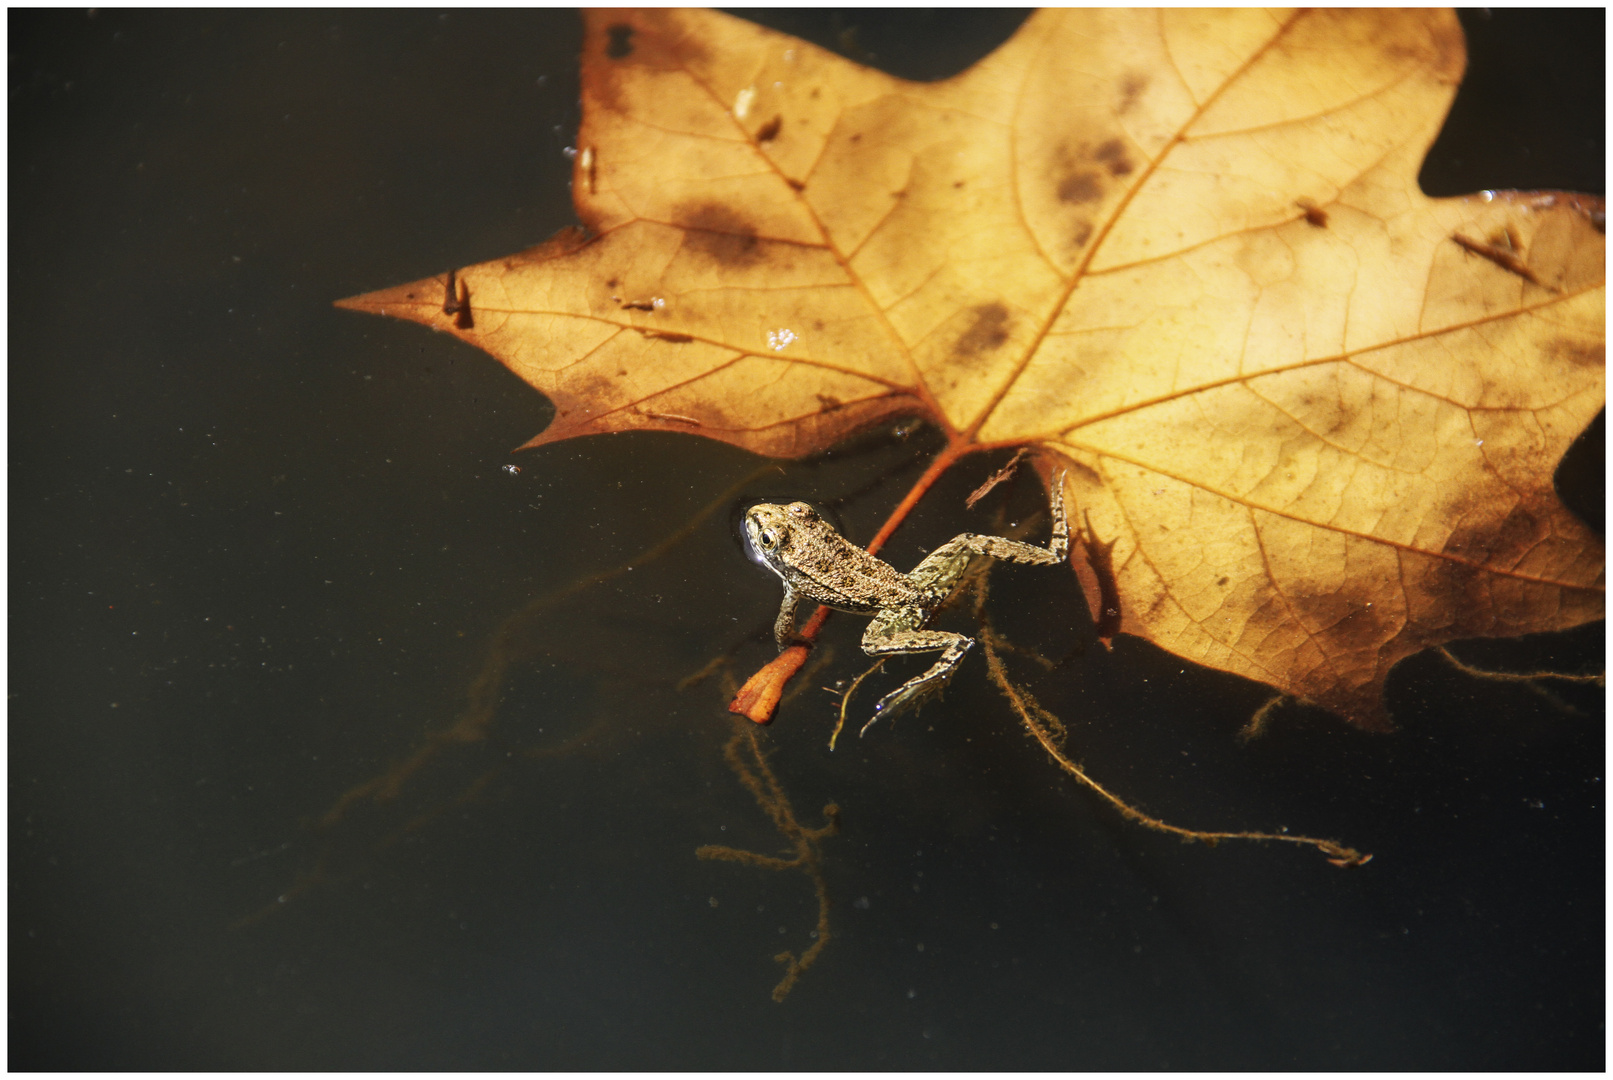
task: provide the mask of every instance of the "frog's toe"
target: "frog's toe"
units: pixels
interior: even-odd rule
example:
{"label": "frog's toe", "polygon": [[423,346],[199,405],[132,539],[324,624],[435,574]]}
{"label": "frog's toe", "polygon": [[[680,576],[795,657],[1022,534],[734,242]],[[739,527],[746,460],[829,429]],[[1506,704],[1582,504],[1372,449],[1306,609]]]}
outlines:
{"label": "frog's toe", "polygon": [[879,719],[894,716],[910,709],[916,712],[932,699],[939,698],[950,680],[951,672],[942,676],[915,679],[888,693],[876,703],[872,716],[859,734],[864,733]]}

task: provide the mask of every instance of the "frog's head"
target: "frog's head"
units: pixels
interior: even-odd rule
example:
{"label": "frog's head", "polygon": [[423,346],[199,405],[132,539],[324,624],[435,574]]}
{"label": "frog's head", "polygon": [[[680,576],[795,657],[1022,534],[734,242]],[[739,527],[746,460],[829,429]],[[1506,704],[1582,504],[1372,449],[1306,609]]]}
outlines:
{"label": "frog's head", "polygon": [[753,506],[745,513],[744,528],[747,545],[752,556],[755,560],[776,570],[785,562],[784,551],[789,547],[788,540],[794,531],[804,526],[812,526],[819,522],[819,516],[808,503],[795,502],[787,505],[760,503]]}

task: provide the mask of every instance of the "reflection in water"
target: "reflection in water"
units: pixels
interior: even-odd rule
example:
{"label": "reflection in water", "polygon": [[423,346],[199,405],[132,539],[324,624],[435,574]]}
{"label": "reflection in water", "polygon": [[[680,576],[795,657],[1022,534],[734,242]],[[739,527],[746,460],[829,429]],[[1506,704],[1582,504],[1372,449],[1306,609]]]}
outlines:
{"label": "reflection in water", "polygon": [[[613,679],[599,679],[601,698],[582,711],[583,720],[541,745],[512,746],[494,736],[495,721],[513,678],[541,659],[558,660],[569,673],[594,672],[611,657],[639,654],[618,626],[609,641],[587,640],[588,634],[555,610],[560,604],[662,557],[775,465],[764,465],[747,474],[655,545],[615,568],[587,575],[522,607],[494,632],[480,670],[468,689],[466,709],[451,725],[429,733],[413,752],[342,794],[314,825],[326,838],[321,851],[285,891],[236,925],[254,924],[316,886],[354,877],[365,869],[362,854],[386,850],[453,811],[478,799],[512,763],[598,754],[618,744],[627,729],[619,722],[637,689]],[[831,935],[821,842],[838,831],[840,810],[833,802],[824,807],[822,826],[804,827],[765,755],[755,725],[736,719],[722,757],[787,844],[784,854],[772,855],[721,845],[704,845],[694,852],[701,859],[735,862],[770,870],[799,870],[811,883],[818,911],[811,943],[799,953],[787,949],[774,957],[786,970],[771,995],[782,1002],[821,954]],[[1050,670],[1056,663],[1013,643],[995,629],[986,613],[990,563],[984,560],[960,584],[953,602],[970,597],[989,677],[1007,699],[1027,731],[1061,769],[1113,806],[1123,817],[1146,828],[1214,846],[1223,838],[1313,845],[1338,866],[1362,866],[1372,857],[1333,841],[1282,833],[1197,831],[1169,824],[1137,809],[1093,780],[1066,752],[1066,726],[1011,677],[1002,657],[1015,652]],[[469,770],[468,779],[447,779],[452,790],[367,843],[355,843],[351,820],[360,808],[394,805],[408,790],[426,786],[425,774],[448,775],[451,750],[467,751],[451,757],[455,767]],[[1496,674],[1470,667],[1439,650],[1457,669],[1475,677],[1523,683],[1556,704],[1563,704],[1540,687],[1541,680],[1600,681],[1600,676],[1559,676],[1548,672],[1516,675]],[[679,691],[718,675],[726,698],[735,691],[730,648],[677,685]],[[1009,528],[999,507],[997,532],[1011,536],[1031,528],[1034,517]],[[842,692],[840,723],[853,693],[877,664]],[[810,668],[820,668],[832,662],[832,648],[816,649]],[[1251,728],[1262,728],[1275,703],[1269,701],[1256,715]],[[813,681],[808,669],[788,691],[791,697]],[[338,841],[345,838],[346,855],[337,856]],[[479,763],[471,747],[487,748]]]}
{"label": "reflection in water", "polygon": [[[361,804],[383,805],[397,801],[410,781],[449,749],[487,742],[513,668],[556,653],[555,635],[540,633],[542,618],[560,602],[662,557],[773,466],[768,464],[750,472],[702,508],[675,531],[625,564],[577,579],[561,589],[538,598],[506,619],[494,634],[485,661],[469,689],[467,709],[453,725],[430,733],[415,751],[378,774],[343,793],[317,823],[318,830],[330,832]],[[738,862],[771,870],[800,870],[811,881],[818,908],[812,943],[798,955],[787,949],[774,957],[785,966],[785,975],[771,993],[774,1000],[782,1003],[799,978],[814,963],[830,939],[828,891],[822,868],[820,841],[839,831],[839,809],[833,802],[823,807],[824,824],[814,829],[803,826],[763,752],[754,726],[737,719],[722,756],[791,847],[790,857],[771,856],[721,845],[704,845],[695,852],[700,859]],[[506,768],[512,752],[479,773],[456,794],[409,818],[374,844],[377,851],[389,848],[452,810],[477,799]],[[615,708],[594,707],[589,723],[557,743],[519,748],[519,757],[530,760],[561,758],[586,749],[598,751],[620,728],[612,724]],[[313,863],[276,899],[238,922],[238,927],[256,923],[314,887],[331,881],[332,845],[328,842]],[[677,686],[681,691],[720,671],[725,684],[734,683],[725,652]],[[582,648],[568,665],[573,672],[593,658],[610,653]],[[832,648],[821,649],[807,673],[832,661]],[[732,685],[724,685],[724,695],[732,695]]]}
{"label": "reflection in water", "polygon": [[[657,543],[617,567],[580,577],[560,589],[535,599],[508,617],[493,634],[481,669],[468,687],[466,708],[453,724],[428,733],[415,751],[343,793],[314,825],[327,838],[311,865],[301,870],[287,888],[267,904],[236,922],[238,928],[257,923],[317,886],[347,879],[363,871],[362,859],[335,857],[340,836],[336,830],[362,806],[381,807],[397,802],[411,782],[420,782],[427,768],[451,750],[488,744],[512,675],[541,658],[565,657],[564,670],[575,673],[594,669],[602,657],[614,656],[614,650],[593,647],[574,632],[554,633],[544,618],[564,601],[663,557],[715,513],[729,507],[739,492],[776,467],[768,463],[746,474]],[[621,733],[614,721],[619,711],[609,701],[596,703],[588,712],[588,720],[562,739],[537,746],[497,747],[506,750],[452,794],[415,813],[368,846],[372,854],[392,847],[451,811],[477,799],[514,761],[564,758],[585,751],[598,753]],[[770,771],[760,766],[769,783],[764,810],[778,805],[792,823],[793,815]],[[810,963],[825,935],[820,933],[820,944],[804,954],[799,969]],[[809,874],[816,874],[816,833],[808,842],[814,845]],[[719,656],[707,670],[716,670],[727,658]],[[738,761],[730,750],[729,762]]]}
{"label": "reflection in water", "polygon": [[798,957],[789,949],[776,954],[775,960],[785,965],[785,975],[771,993],[774,1001],[782,1002],[800,977],[815,961],[830,938],[828,892],[822,869],[819,842],[839,831],[839,807],[832,802],[823,807],[824,825],[814,829],[802,826],[758,742],[755,725],[738,718],[732,722],[735,730],[724,750],[724,758],[793,850],[793,858],[780,858],[720,845],[705,845],[696,850],[698,858],[731,861],[778,871],[798,869],[811,880],[818,906],[816,928],[812,931],[813,943]]}

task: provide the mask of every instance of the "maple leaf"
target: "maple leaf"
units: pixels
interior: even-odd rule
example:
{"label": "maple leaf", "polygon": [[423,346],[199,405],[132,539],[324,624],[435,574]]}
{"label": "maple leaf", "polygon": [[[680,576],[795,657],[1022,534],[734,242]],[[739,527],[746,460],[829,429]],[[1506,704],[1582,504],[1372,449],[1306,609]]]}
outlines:
{"label": "maple leaf", "polygon": [[1071,558],[1099,618],[1191,660],[1262,681],[1369,727],[1387,727],[1381,687],[1397,659],[1445,640],[1565,628],[1602,617],[1602,543],[1557,500],[1550,478],[1563,451],[1603,405],[1604,242],[1601,200],[1540,192],[1428,199],[1415,181],[1465,67],[1464,38],[1450,12],[1077,11],[1039,12],[998,50],[953,80],[907,83],[741,20],[706,12],[589,12],[573,196],[584,227],[506,259],[341,302],[441,328],[488,351],[556,403],[554,423],[526,445],[622,430],[684,430],[774,456],[802,456],[890,416],[924,414],[949,440],[932,477],[964,454],[1005,445],[1037,448],[1044,476],[1062,468],[1093,559]]}

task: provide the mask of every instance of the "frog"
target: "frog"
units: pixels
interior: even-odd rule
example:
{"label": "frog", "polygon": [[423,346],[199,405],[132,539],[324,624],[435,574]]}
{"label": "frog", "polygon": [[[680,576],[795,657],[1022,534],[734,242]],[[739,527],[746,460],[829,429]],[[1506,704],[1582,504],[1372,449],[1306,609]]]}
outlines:
{"label": "frog", "polygon": [[873,616],[860,642],[864,652],[872,657],[939,652],[943,655],[927,669],[877,701],[870,723],[926,702],[946,687],[976,640],[961,633],[926,628],[975,557],[1046,566],[1061,563],[1068,559],[1069,535],[1063,497],[1065,473],[1059,473],[1051,484],[1050,505],[1052,537],[1046,548],[997,536],[963,532],[935,549],[907,574],[844,537],[807,502],[759,503],[750,507],[742,518],[746,537],[758,560],[781,579],[785,591],[772,632],[780,651],[801,641],[795,633],[797,610],[807,600],[849,613]]}

